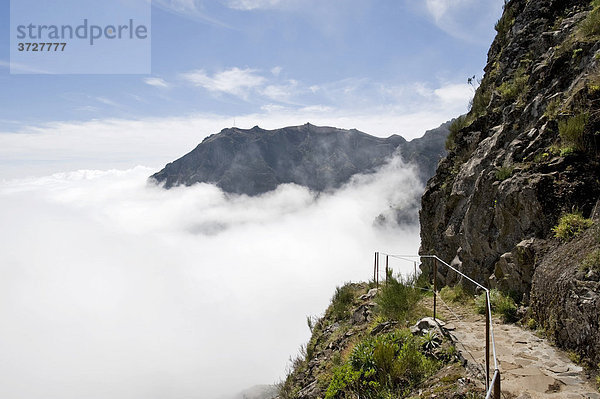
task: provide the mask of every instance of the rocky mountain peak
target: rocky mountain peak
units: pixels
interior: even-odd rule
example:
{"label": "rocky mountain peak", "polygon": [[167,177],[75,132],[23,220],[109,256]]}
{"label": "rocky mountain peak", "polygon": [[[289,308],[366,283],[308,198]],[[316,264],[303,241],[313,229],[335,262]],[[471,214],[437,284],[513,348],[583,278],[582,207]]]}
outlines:
{"label": "rocky mountain peak", "polygon": [[355,174],[372,172],[383,165],[395,154],[400,153],[406,161],[415,163],[424,182],[432,176],[438,161],[445,154],[444,143],[448,131],[447,124],[428,132],[423,137],[409,142],[397,134],[386,138],[375,137],[354,129],[348,130],[307,124],[272,130],[266,130],[256,126],[250,129],[228,128],[206,138],[191,152],[168,165],[150,178],[163,184],[167,189],[179,185],[190,185],[201,182],[214,183],[226,192],[251,195],[258,195],[275,189],[279,184],[294,183],[319,191],[335,189],[347,182]]}

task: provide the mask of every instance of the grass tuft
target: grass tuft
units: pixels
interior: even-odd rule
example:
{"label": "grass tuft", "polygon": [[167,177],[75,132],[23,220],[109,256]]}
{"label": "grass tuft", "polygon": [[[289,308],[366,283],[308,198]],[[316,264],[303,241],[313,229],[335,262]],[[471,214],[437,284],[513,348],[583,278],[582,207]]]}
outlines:
{"label": "grass tuft", "polygon": [[565,214],[559,218],[558,225],[551,230],[554,232],[555,237],[564,240],[568,240],[578,235],[584,231],[588,228],[592,226],[593,223],[591,219],[584,218],[580,212],[575,212],[571,213]]}
{"label": "grass tuft", "polygon": [[504,166],[499,168],[498,168],[495,173],[496,180],[501,181],[505,180],[511,177],[515,168],[512,166]]}
{"label": "grass tuft", "polygon": [[[496,289],[492,289],[490,292],[490,306],[493,313],[496,313],[501,315],[504,322],[515,322],[517,319],[517,307],[514,300],[509,296]],[[486,295],[484,293],[476,298],[476,305],[478,313],[483,314],[487,313],[486,304]]]}
{"label": "grass tuft", "polygon": [[593,271],[600,272],[600,249],[596,249],[587,255],[582,262],[580,269],[585,272]]}
{"label": "grass tuft", "polygon": [[354,299],[354,295],[352,287],[350,284],[346,284],[341,287],[337,287],[333,296],[331,300],[330,310],[334,319],[339,321],[343,319],[349,315],[349,310],[352,304]]}
{"label": "grass tuft", "polygon": [[382,286],[379,294],[376,299],[376,303],[378,304],[380,313],[387,318],[399,321],[404,321],[409,313],[414,309],[421,296],[421,291],[415,287],[413,279],[408,279],[396,278],[390,275],[386,284]]}
{"label": "grass tuft", "polygon": [[585,150],[584,135],[584,130],[589,118],[588,113],[582,113],[567,119],[559,121],[558,125],[559,129],[559,133],[563,147],[571,147],[576,150],[581,151]]}
{"label": "grass tuft", "polygon": [[453,150],[456,146],[455,140],[459,132],[468,125],[468,119],[466,115],[462,115],[455,119],[451,124],[449,128],[449,134],[446,140],[445,147],[447,151]]}

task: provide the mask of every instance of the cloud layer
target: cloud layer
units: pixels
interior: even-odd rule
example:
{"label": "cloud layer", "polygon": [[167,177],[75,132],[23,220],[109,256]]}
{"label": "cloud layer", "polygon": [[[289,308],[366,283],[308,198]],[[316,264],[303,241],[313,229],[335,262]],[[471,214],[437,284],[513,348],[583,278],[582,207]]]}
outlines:
{"label": "cloud layer", "polygon": [[418,243],[418,228],[374,228],[373,219],[391,203],[407,202],[420,188],[412,170],[396,160],[376,175],[358,177],[343,190],[316,198],[303,188],[289,184],[258,198],[228,197],[211,184],[166,190],[145,183],[151,169],[140,167],[125,171],[80,171],[39,178],[14,180],[0,184],[0,275],[0,398],[97,398],[128,399],[153,397],[186,398],[192,397],[213,398],[260,383],[269,383],[281,377],[288,358],[309,335],[304,316],[323,312],[335,286],[349,280],[364,280],[370,277],[373,250],[415,253]]}

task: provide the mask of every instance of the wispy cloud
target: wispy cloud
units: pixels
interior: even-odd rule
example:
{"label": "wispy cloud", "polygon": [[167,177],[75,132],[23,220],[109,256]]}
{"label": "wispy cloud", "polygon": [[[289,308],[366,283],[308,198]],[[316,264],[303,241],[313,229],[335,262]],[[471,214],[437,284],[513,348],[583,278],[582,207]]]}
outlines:
{"label": "wispy cloud", "polygon": [[149,77],[151,78],[146,78],[144,79],[144,83],[151,86],[162,88],[167,88],[170,86],[169,85],[164,79],[156,77]]}
{"label": "wispy cloud", "polygon": [[120,105],[120,104],[110,99],[103,97],[96,97],[95,100],[103,104],[115,107],[119,107]]}
{"label": "wispy cloud", "polygon": [[211,77],[203,70],[197,70],[182,74],[184,79],[196,86],[201,87],[213,92],[228,94],[243,98],[247,98],[251,90],[263,86],[267,80],[264,76],[259,75],[257,70],[248,68],[242,69],[236,67],[213,74]]}
{"label": "wispy cloud", "polygon": [[216,26],[231,29],[232,27],[221,21],[211,16],[205,11],[201,0],[153,0],[152,5],[160,9],[187,19],[189,19]]}
{"label": "wispy cloud", "polygon": [[224,3],[229,7],[229,8],[248,11],[248,10],[265,9],[275,8],[279,6],[285,5],[286,3],[290,3],[290,0],[229,0]]}
{"label": "wispy cloud", "polygon": [[38,68],[34,66],[23,64],[1,60],[0,61],[0,67],[10,69],[11,73],[32,74],[49,74],[50,72]]}
{"label": "wispy cloud", "polygon": [[[478,42],[480,38],[479,32],[487,31],[488,27],[489,21],[495,15],[499,16],[502,6],[504,0],[491,0],[487,1],[471,0],[425,0],[424,5],[426,11],[431,17],[436,26],[445,32],[454,37],[470,42]],[[471,18],[474,15],[478,15],[476,19]]]}

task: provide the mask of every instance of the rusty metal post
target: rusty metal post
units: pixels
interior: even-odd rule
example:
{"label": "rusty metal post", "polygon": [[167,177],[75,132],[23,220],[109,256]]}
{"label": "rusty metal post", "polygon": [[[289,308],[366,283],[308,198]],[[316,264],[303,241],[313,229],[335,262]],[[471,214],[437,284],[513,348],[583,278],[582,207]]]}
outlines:
{"label": "rusty metal post", "polygon": [[389,264],[389,257],[390,256],[386,255],[386,261],[385,270],[386,276],[385,280],[387,284],[388,281]]}
{"label": "rusty metal post", "polygon": [[377,252],[376,255],[376,283],[377,289],[379,286],[379,252]]}
{"label": "rusty metal post", "polygon": [[485,384],[486,388],[486,392],[489,388],[490,380],[490,366],[489,362],[490,348],[490,325],[491,321],[489,311],[489,299],[487,291],[486,294],[485,312],[486,316],[485,333],[486,338],[485,351],[485,370],[486,382]]}
{"label": "rusty metal post", "polygon": [[495,371],[496,375],[497,373],[494,383],[494,399],[501,399],[501,377],[500,372],[497,368]]}
{"label": "rusty metal post", "polygon": [[414,263],[414,278],[416,284],[417,276],[417,263],[416,261],[412,262]]}
{"label": "rusty metal post", "polygon": [[377,252],[375,252],[374,255],[374,261],[373,282],[377,281],[376,280],[376,274],[377,258]]}
{"label": "rusty metal post", "polygon": [[433,278],[433,298],[434,302],[433,303],[433,319],[436,320],[437,294],[437,259],[434,259]]}

